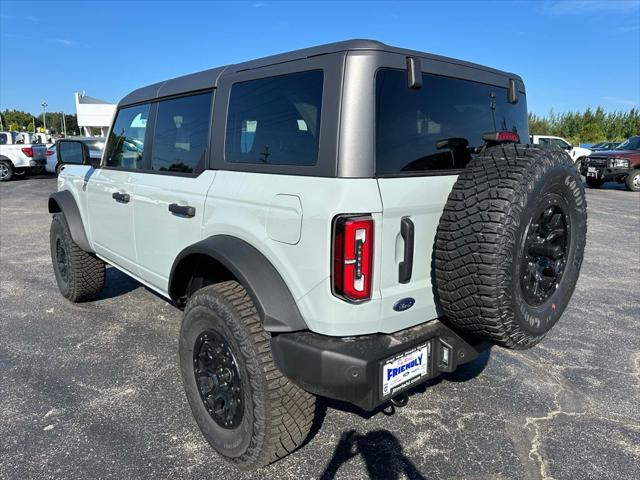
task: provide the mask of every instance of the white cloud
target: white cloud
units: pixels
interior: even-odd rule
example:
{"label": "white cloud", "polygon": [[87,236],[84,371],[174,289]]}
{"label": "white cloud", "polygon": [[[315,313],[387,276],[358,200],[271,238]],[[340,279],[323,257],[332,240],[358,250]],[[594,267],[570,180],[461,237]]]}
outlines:
{"label": "white cloud", "polygon": [[68,46],[74,45],[76,43],[72,41],[67,39],[56,38],[52,38],[47,40],[49,40],[49,41],[63,45]]}
{"label": "white cloud", "polygon": [[627,13],[638,10],[640,6],[640,2],[636,0],[548,0],[542,4],[542,12],[547,14],[560,16],[567,15],[593,14],[596,13]]}
{"label": "white cloud", "polygon": [[603,96],[602,99],[603,100],[614,103],[627,106],[635,107],[639,107],[640,105],[640,101],[632,99],[618,97],[612,96]]}

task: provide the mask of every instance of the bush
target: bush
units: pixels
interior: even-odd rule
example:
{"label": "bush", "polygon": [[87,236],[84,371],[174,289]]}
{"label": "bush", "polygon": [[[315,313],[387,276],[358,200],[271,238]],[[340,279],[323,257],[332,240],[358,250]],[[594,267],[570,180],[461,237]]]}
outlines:
{"label": "bush", "polygon": [[603,107],[598,107],[594,110],[588,108],[583,112],[568,112],[556,115],[552,110],[547,116],[541,117],[529,112],[529,134],[561,136],[574,144],[587,143],[594,143],[604,141],[623,141],[631,136],[640,134],[640,110],[635,107],[625,112],[616,111],[605,113]]}

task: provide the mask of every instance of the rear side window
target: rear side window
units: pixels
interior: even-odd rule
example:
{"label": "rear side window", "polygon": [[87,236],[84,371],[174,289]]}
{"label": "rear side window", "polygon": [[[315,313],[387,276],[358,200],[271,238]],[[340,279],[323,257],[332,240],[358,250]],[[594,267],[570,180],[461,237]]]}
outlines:
{"label": "rear side window", "polygon": [[187,173],[199,173],[204,170],[206,153],[208,145],[212,93],[201,94],[158,102],[152,149],[151,169],[157,171]]}
{"label": "rear side window", "polygon": [[8,138],[7,134],[4,133],[0,133],[0,145],[6,145],[8,142]]}
{"label": "rear side window", "polygon": [[378,175],[405,174],[434,171],[458,170],[464,167],[483,144],[482,135],[489,132],[506,131],[518,133],[523,142],[528,138],[526,99],[521,93],[517,104],[508,104],[507,89],[465,80],[423,73],[423,86],[419,89],[407,88],[406,70],[380,69],[376,76],[376,170]]}
{"label": "rear side window", "polygon": [[107,142],[106,166],[110,167],[128,169],[140,169],[144,168],[143,162],[144,142],[150,105],[146,104],[122,109],[118,113]]}
{"label": "rear side window", "polygon": [[236,84],[232,87],[229,105],[225,145],[225,158],[227,162],[261,164],[311,166],[316,164],[318,157],[323,81],[323,71],[317,70],[249,81]]}

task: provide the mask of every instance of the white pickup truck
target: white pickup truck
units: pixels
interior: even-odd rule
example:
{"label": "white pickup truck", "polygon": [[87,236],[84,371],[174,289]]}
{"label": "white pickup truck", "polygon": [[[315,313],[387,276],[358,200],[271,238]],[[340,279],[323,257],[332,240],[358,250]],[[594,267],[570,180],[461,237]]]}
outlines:
{"label": "white pickup truck", "polygon": [[38,167],[42,167],[46,165],[46,145],[37,143],[31,144],[29,137],[21,133],[9,131],[0,132],[0,181],[8,181],[15,177],[20,177],[25,175],[33,168]]}
{"label": "white pickup truck", "polygon": [[563,138],[554,136],[540,135],[530,135],[530,143],[536,145],[549,145],[556,146],[566,151],[574,161],[578,170],[583,159],[589,156],[593,151],[579,146],[574,146],[569,142]]}

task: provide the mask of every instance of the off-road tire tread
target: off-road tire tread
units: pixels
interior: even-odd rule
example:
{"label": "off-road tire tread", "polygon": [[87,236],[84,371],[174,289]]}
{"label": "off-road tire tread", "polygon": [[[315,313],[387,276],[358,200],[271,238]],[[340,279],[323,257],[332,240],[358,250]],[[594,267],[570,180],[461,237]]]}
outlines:
{"label": "off-road tire tread", "polygon": [[[534,335],[523,331],[514,319],[511,303],[511,268],[501,268],[512,263],[512,250],[520,223],[526,193],[553,164],[562,163],[575,169],[570,157],[556,148],[535,148],[528,145],[505,145],[488,148],[472,160],[459,176],[448,198],[437,230],[434,252],[435,279],[439,299],[447,320],[457,331],[475,338],[486,340],[508,348],[521,349],[528,348],[539,342],[546,334]],[[580,187],[583,191],[582,184],[577,177]]]}
{"label": "off-road tire tread", "polygon": [[[185,310],[185,317],[196,305],[203,305],[216,312],[221,311],[215,306],[216,302],[225,302],[233,313],[231,319],[224,319],[238,343],[249,373],[249,380],[253,394],[254,416],[253,437],[245,453],[238,458],[225,458],[239,469],[248,470],[265,466],[288,455],[301,445],[309,435],[315,414],[315,396],[303,390],[283,376],[276,366],[271,355],[270,334],[265,330],[252,300],[243,286],[235,281],[226,281],[202,288],[192,295]],[[261,396],[261,392],[266,392],[266,397]]]}
{"label": "off-road tire tread", "polygon": [[67,246],[67,252],[70,258],[69,286],[69,290],[66,294],[62,292],[65,297],[72,302],[76,303],[89,301],[95,299],[104,287],[106,267],[104,262],[92,254],[81,249],[73,240],[67,223],[64,215],[58,213],[53,216],[51,228],[50,238],[52,258],[55,268],[55,247],[54,242],[56,233],[56,229],[60,229],[65,242]]}

